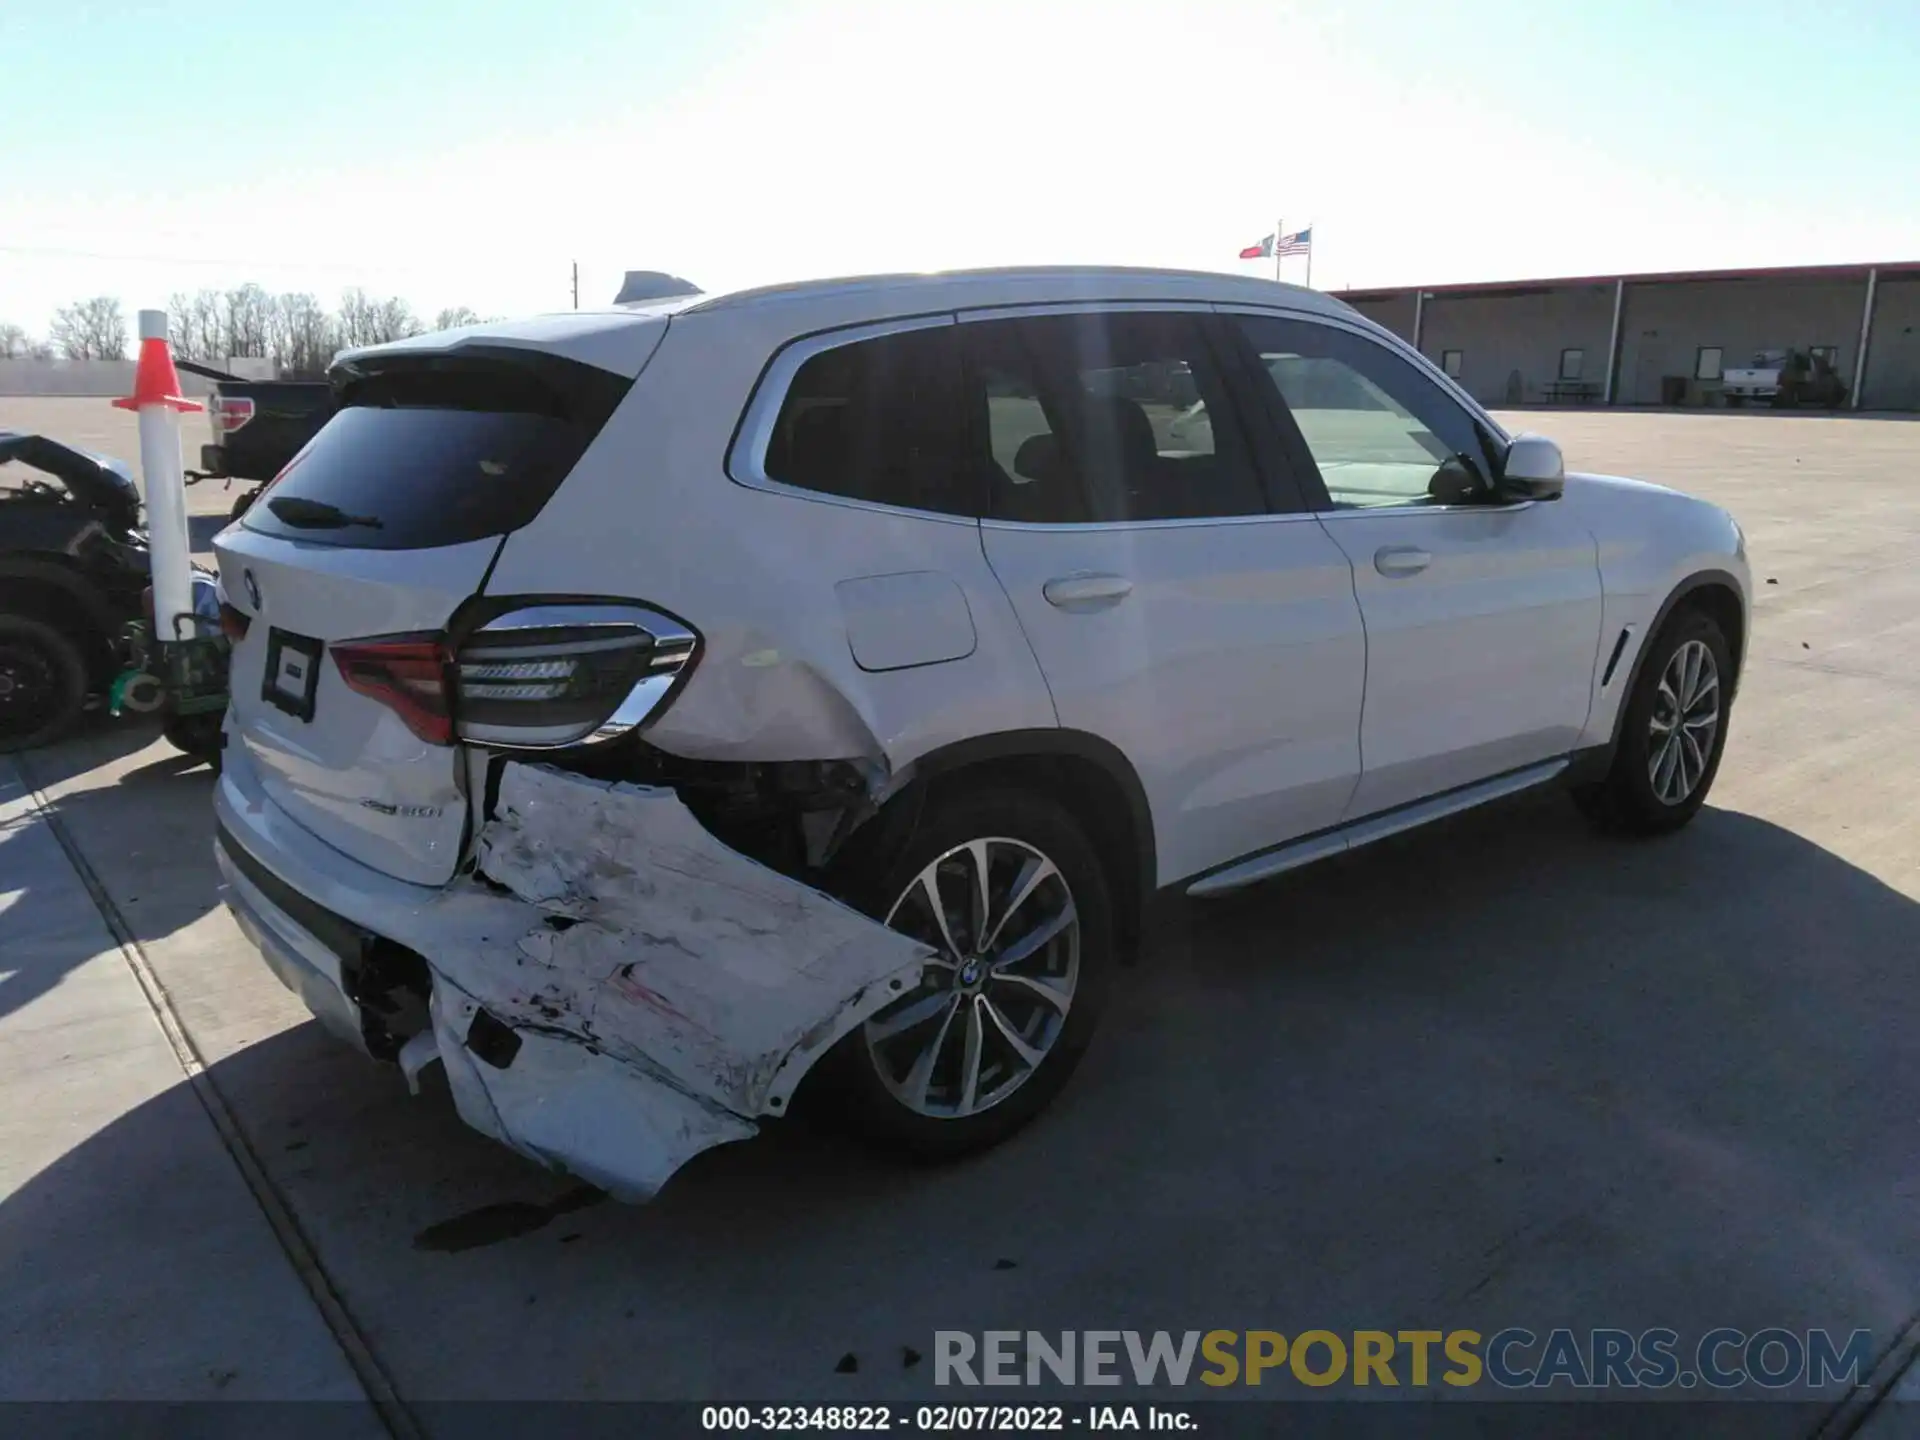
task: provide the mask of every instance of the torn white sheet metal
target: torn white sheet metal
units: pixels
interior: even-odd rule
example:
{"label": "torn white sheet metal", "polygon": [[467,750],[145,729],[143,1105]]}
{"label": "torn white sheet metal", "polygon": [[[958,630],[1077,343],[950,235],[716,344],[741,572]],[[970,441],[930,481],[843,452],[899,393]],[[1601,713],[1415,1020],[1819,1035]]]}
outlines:
{"label": "torn white sheet metal", "polygon": [[[544,1163],[559,1165],[626,1198],[645,1198],[696,1152],[754,1134],[753,1117],[783,1113],[800,1079],[836,1040],[915,984],[932,950],[727,847],[706,831],[669,789],[616,784],[517,763],[504,767],[493,818],[477,839],[478,878],[457,883],[424,955],[434,975],[433,1031],[463,1119]],[[521,1044],[504,1067],[490,1062],[467,1044],[479,1006],[515,1032]]]}
{"label": "torn white sheet metal", "polygon": [[438,976],[432,1000],[433,1031],[458,1111],[467,1124],[546,1166],[569,1172],[625,1201],[649,1200],[683,1164],[708,1148],[755,1135],[754,1124],[571,1038],[532,1031],[516,1032],[520,1043],[508,1067],[497,1068],[465,1045],[480,1003]]}

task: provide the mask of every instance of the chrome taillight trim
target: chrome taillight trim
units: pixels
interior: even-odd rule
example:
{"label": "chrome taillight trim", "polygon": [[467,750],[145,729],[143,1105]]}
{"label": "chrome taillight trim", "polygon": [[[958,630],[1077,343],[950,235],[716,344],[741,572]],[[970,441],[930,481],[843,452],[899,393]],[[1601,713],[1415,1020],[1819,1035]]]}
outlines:
{"label": "chrome taillight trim", "polygon": [[[474,629],[471,638],[483,635],[511,641],[516,631],[608,630],[607,639],[585,641],[579,649],[610,648],[641,631],[650,639],[652,650],[645,671],[605,721],[585,731],[577,725],[540,729],[459,724],[459,738],[474,743],[521,750],[558,749],[601,744],[630,733],[653,715],[667,699],[696,653],[700,637],[685,624],[652,608],[630,604],[558,603],[531,605],[504,613]],[[526,656],[527,649],[513,644],[483,647],[488,658],[506,659]]]}

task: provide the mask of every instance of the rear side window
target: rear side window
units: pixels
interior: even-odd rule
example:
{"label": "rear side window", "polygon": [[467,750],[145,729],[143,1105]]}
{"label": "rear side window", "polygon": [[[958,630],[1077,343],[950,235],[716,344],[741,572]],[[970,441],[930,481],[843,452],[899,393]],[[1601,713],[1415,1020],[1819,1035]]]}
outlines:
{"label": "rear side window", "polygon": [[939,325],[852,342],[812,355],[795,373],[770,436],[764,467],[766,478],[815,492],[886,505],[973,517],[980,513],[964,459],[966,440],[959,401],[959,369],[951,325]]}
{"label": "rear side window", "polygon": [[580,458],[631,381],[572,362],[530,355],[499,363],[446,357],[397,360],[393,369],[348,376],[338,385],[343,405],[242,519],[246,528],[285,538],[364,549],[419,549],[455,545],[511,532],[531,522]]}
{"label": "rear side window", "polygon": [[1129,522],[1242,516],[1267,513],[1265,495],[1205,336],[1189,314],[1119,312],[963,322],[971,368],[971,399],[987,441],[986,468],[994,518],[1027,523]]}

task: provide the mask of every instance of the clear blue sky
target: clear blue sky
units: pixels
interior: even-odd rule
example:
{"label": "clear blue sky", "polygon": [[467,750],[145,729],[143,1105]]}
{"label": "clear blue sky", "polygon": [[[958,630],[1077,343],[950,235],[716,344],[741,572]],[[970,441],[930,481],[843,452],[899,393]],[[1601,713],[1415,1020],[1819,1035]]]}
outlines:
{"label": "clear blue sky", "polygon": [[0,316],[41,330],[55,305],[91,293],[157,305],[172,291],[253,280],[331,297],[349,283],[405,295],[424,311],[459,302],[492,312],[565,306],[570,262],[581,262],[583,302],[607,300],[623,266],[669,268],[714,286],[821,273],[1034,260],[1240,267],[1234,254],[1283,220],[1316,226],[1314,282],[1324,287],[1674,267],[1920,258],[1920,3],[1667,2],[1569,6],[1534,0],[1261,0],[1257,3],[879,0],[486,3],[410,0],[195,5],[77,1],[0,7]]}

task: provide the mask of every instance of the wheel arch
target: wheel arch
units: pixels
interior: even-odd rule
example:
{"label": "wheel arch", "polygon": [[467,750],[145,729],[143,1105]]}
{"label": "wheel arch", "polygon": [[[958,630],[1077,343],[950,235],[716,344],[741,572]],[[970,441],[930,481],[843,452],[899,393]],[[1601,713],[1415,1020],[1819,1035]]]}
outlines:
{"label": "wheel arch", "polygon": [[21,614],[50,625],[82,648],[95,681],[111,666],[114,640],[123,621],[104,595],[85,577],[57,562],[37,557],[0,557],[0,611]]}
{"label": "wheel arch", "polygon": [[1083,730],[1051,728],[999,732],[958,741],[914,759],[877,814],[848,843],[856,864],[908,842],[928,804],[959,788],[999,782],[1041,790],[1074,812],[1099,854],[1114,887],[1123,962],[1137,959],[1147,903],[1157,888],[1157,856],[1152,817],[1144,786],[1128,758],[1112,743]]}
{"label": "wheel arch", "polygon": [[1578,755],[1569,779],[1577,783],[1606,774],[1620,741],[1630,699],[1639,683],[1655,642],[1677,612],[1687,607],[1703,611],[1719,625],[1728,642],[1733,661],[1733,675],[1728,678],[1727,697],[1729,704],[1737,694],[1749,628],[1740,582],[1729,571],[1711,569],[1694,572],[1677,584],[1658,608],[1645,633],[1647,637],[1632,660],[1606,743]]}

